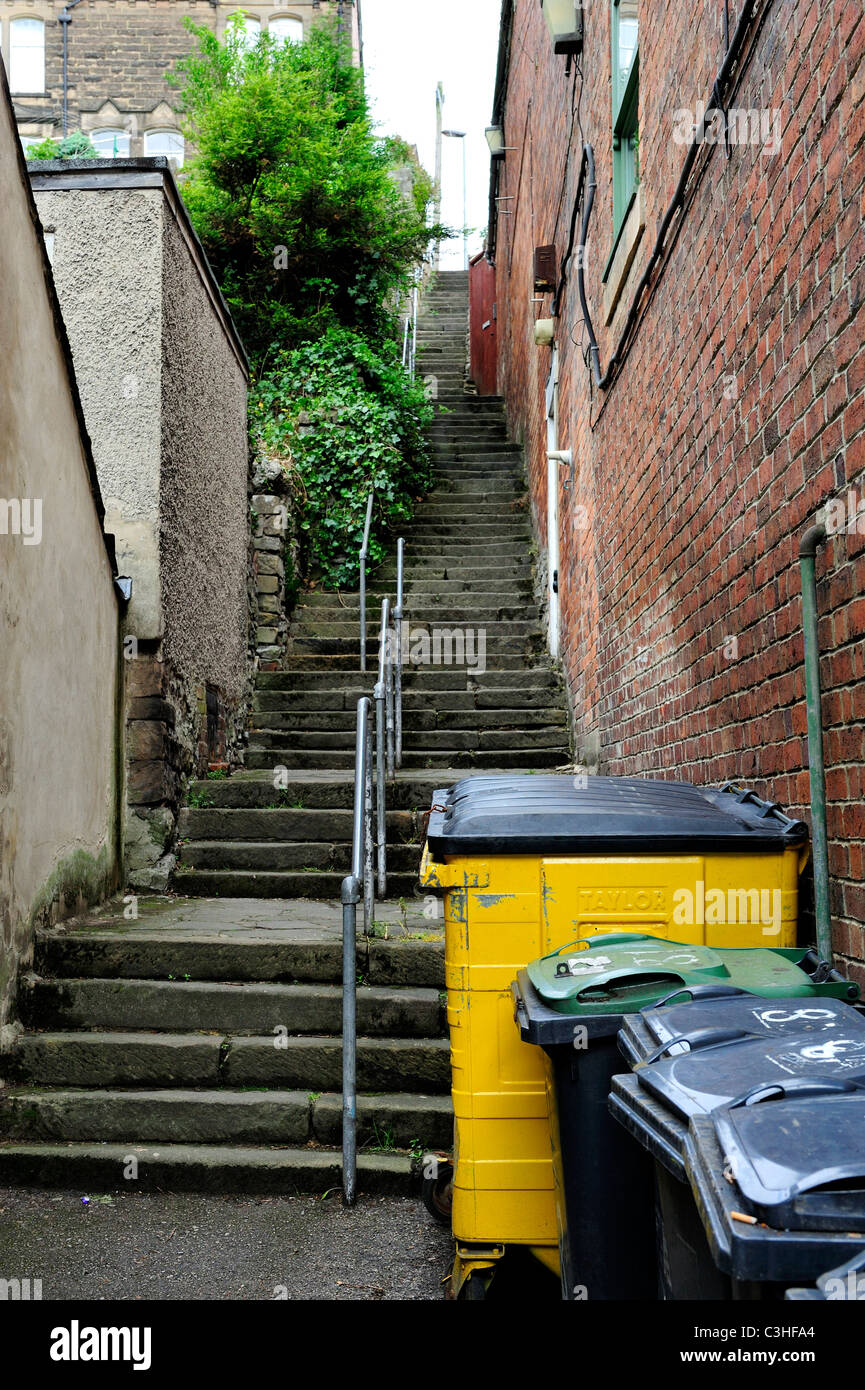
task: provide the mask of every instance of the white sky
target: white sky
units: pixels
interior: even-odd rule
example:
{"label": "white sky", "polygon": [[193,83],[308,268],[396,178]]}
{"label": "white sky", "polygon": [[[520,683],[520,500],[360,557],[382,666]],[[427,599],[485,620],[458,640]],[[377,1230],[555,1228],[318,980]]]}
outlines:
{"label": "white sky", "polygon": [[[374,113],[383,134],[397,134],[417,147],[422,164],[433,174],[435,165],[435,91],[438,80],[444,82],[444,129],[466,130],[468,226],[473,229],[469,243],[470,256],[480,249],[488,218],[489,152],[484,133],[492,112],[501,0],[363,0],[362,11],[365,71]],[[462,228],[462,140],[443,140],[443,222]],[[458,269],[462,263],[462,240],[443,244],[442,268]]]}

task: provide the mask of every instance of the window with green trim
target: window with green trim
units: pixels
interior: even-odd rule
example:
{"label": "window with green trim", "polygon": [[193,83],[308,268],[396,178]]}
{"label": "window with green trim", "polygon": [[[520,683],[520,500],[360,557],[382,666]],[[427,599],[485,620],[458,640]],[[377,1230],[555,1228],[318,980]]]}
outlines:
{"label": "window with green trim", "polygon": [[614,238],[618,235],[633,200],[639,180],[638,148],[639,144],[638,120],[639,104],[639,66],[637,0],[612,0],[612,97]]}

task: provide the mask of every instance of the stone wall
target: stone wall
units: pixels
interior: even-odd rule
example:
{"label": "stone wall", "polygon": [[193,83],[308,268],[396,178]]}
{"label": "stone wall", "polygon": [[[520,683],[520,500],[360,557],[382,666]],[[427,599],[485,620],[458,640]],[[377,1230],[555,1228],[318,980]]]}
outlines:
{"label": "stone wall", "polygon": [[[594,145],[597,187],[585,258],[587,300],[605,370],[635,305],[634,326],[620,349],[620,365],[607,389],[597,390],[586,367],[587,334],[572,260],[555,330],[560,362],[560,446],[574,451],[573,473],[560,472],[562,652],[578,748],[586,761],[605,773],[687,778],[702,784],[736,778],[805,815],[809,814],[798,540],[828,501],[856,502],[854,524],[837,530],[818,562],[832,889],[837,949],[849,962],[865,960],[865,506],[865,230],[865,16],[860,0],[760,0],[729,105],[757,115],[756,137],[705,145],[696,162],[682,210],[672,220],[661,259],[638,306],[636,292],[685,162],[682,111],[696,118],[725,56],[721,5],[640,3],[639,165],[641,181],[629,265],[607,269],[613,249],[610,4],[585,6],[586,38],[578,71],[555,54],[536,0],[516,0],[504,112],[506,155],[497,190],[512,215],[499,218],[496,254],[500,380],[515,434],[525,441],[535,522],[542,547],[547,544],[546,387],[552,352],[534,345],[534,319],[550,315],[551,296],[533,305],[533,248],[555,243],[560,264],[567,251],[584,140]],[[612,306],[611,279],[620,278],[618,305]]]}
{"label": "stone wall", "polygon": [[119,686],[119,614],[111,540],[102,533],[103,509],[69,350],[22,158],[5,81],[0,73],[0,281],[4,288],[0,321],[0,441],[3,445],[0,514],[0,985],[0,1041],[14,1010],[17,974],[31,962],[34,926],[59,918],[112,892],[119,880],[123,762]]}

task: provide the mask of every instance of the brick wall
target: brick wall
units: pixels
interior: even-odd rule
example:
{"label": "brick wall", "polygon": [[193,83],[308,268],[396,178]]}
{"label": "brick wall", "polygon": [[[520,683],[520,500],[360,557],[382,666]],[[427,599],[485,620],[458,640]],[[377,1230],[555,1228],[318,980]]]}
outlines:
{"label": "brick wall", "polygon": [[[865,959],[865,643],[865,116],[865,21],[861,0],[758,0],[732,104],[769,113],[769,143],[708,146],[698,157],[681,214],[675,218],[620,369],[605,392],[593,387],[583,357],[587,343],[574,270],[564,292],[556,335],[560,359],[560,446],[575,451],[572,486],[560,492],[562,652],[579,756],[602,773],[687,778],[701,784],[737,777],[807,817],[808,783],[798,540],[827,499],[861,507],[861,525],[837,531],[817,560],[833,907],[837,950],[850,961]],[[516,437],[525,441],[536,527],[546,545],[545,389],[552,353],[533,344],[533,319],[550,315],[550,299],[532,305],[532,249],[553,241],[565,253],[584,137],[594,145],[598,189],[586,254],[586,291],[604,368],[610,362],[688,148],[674,139],[675,112],[707,99],[724,55],[722,0],[640,0],[640,173],[646,225],[611,325],[604,325],[602,274],[613,246],[609,0],[587,0],[585,49],[578,74],[554,55],[537,0],[516,0],[505,111],[506,163],[498,189],[512,215],[499,218],[496,251],[500,382]],[[730,0],[732,30],[744,0]]]}

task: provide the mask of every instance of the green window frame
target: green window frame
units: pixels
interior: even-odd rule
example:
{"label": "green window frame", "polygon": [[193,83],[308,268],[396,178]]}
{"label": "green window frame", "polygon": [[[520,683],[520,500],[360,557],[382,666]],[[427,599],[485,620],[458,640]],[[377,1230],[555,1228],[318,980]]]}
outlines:
{"label": "green window frame", "polygon": [[639,55],[637,22],[638,0],[611,0],[612,66],[613,220],[614,240],[618,237],[636,193],[639,180]]}

